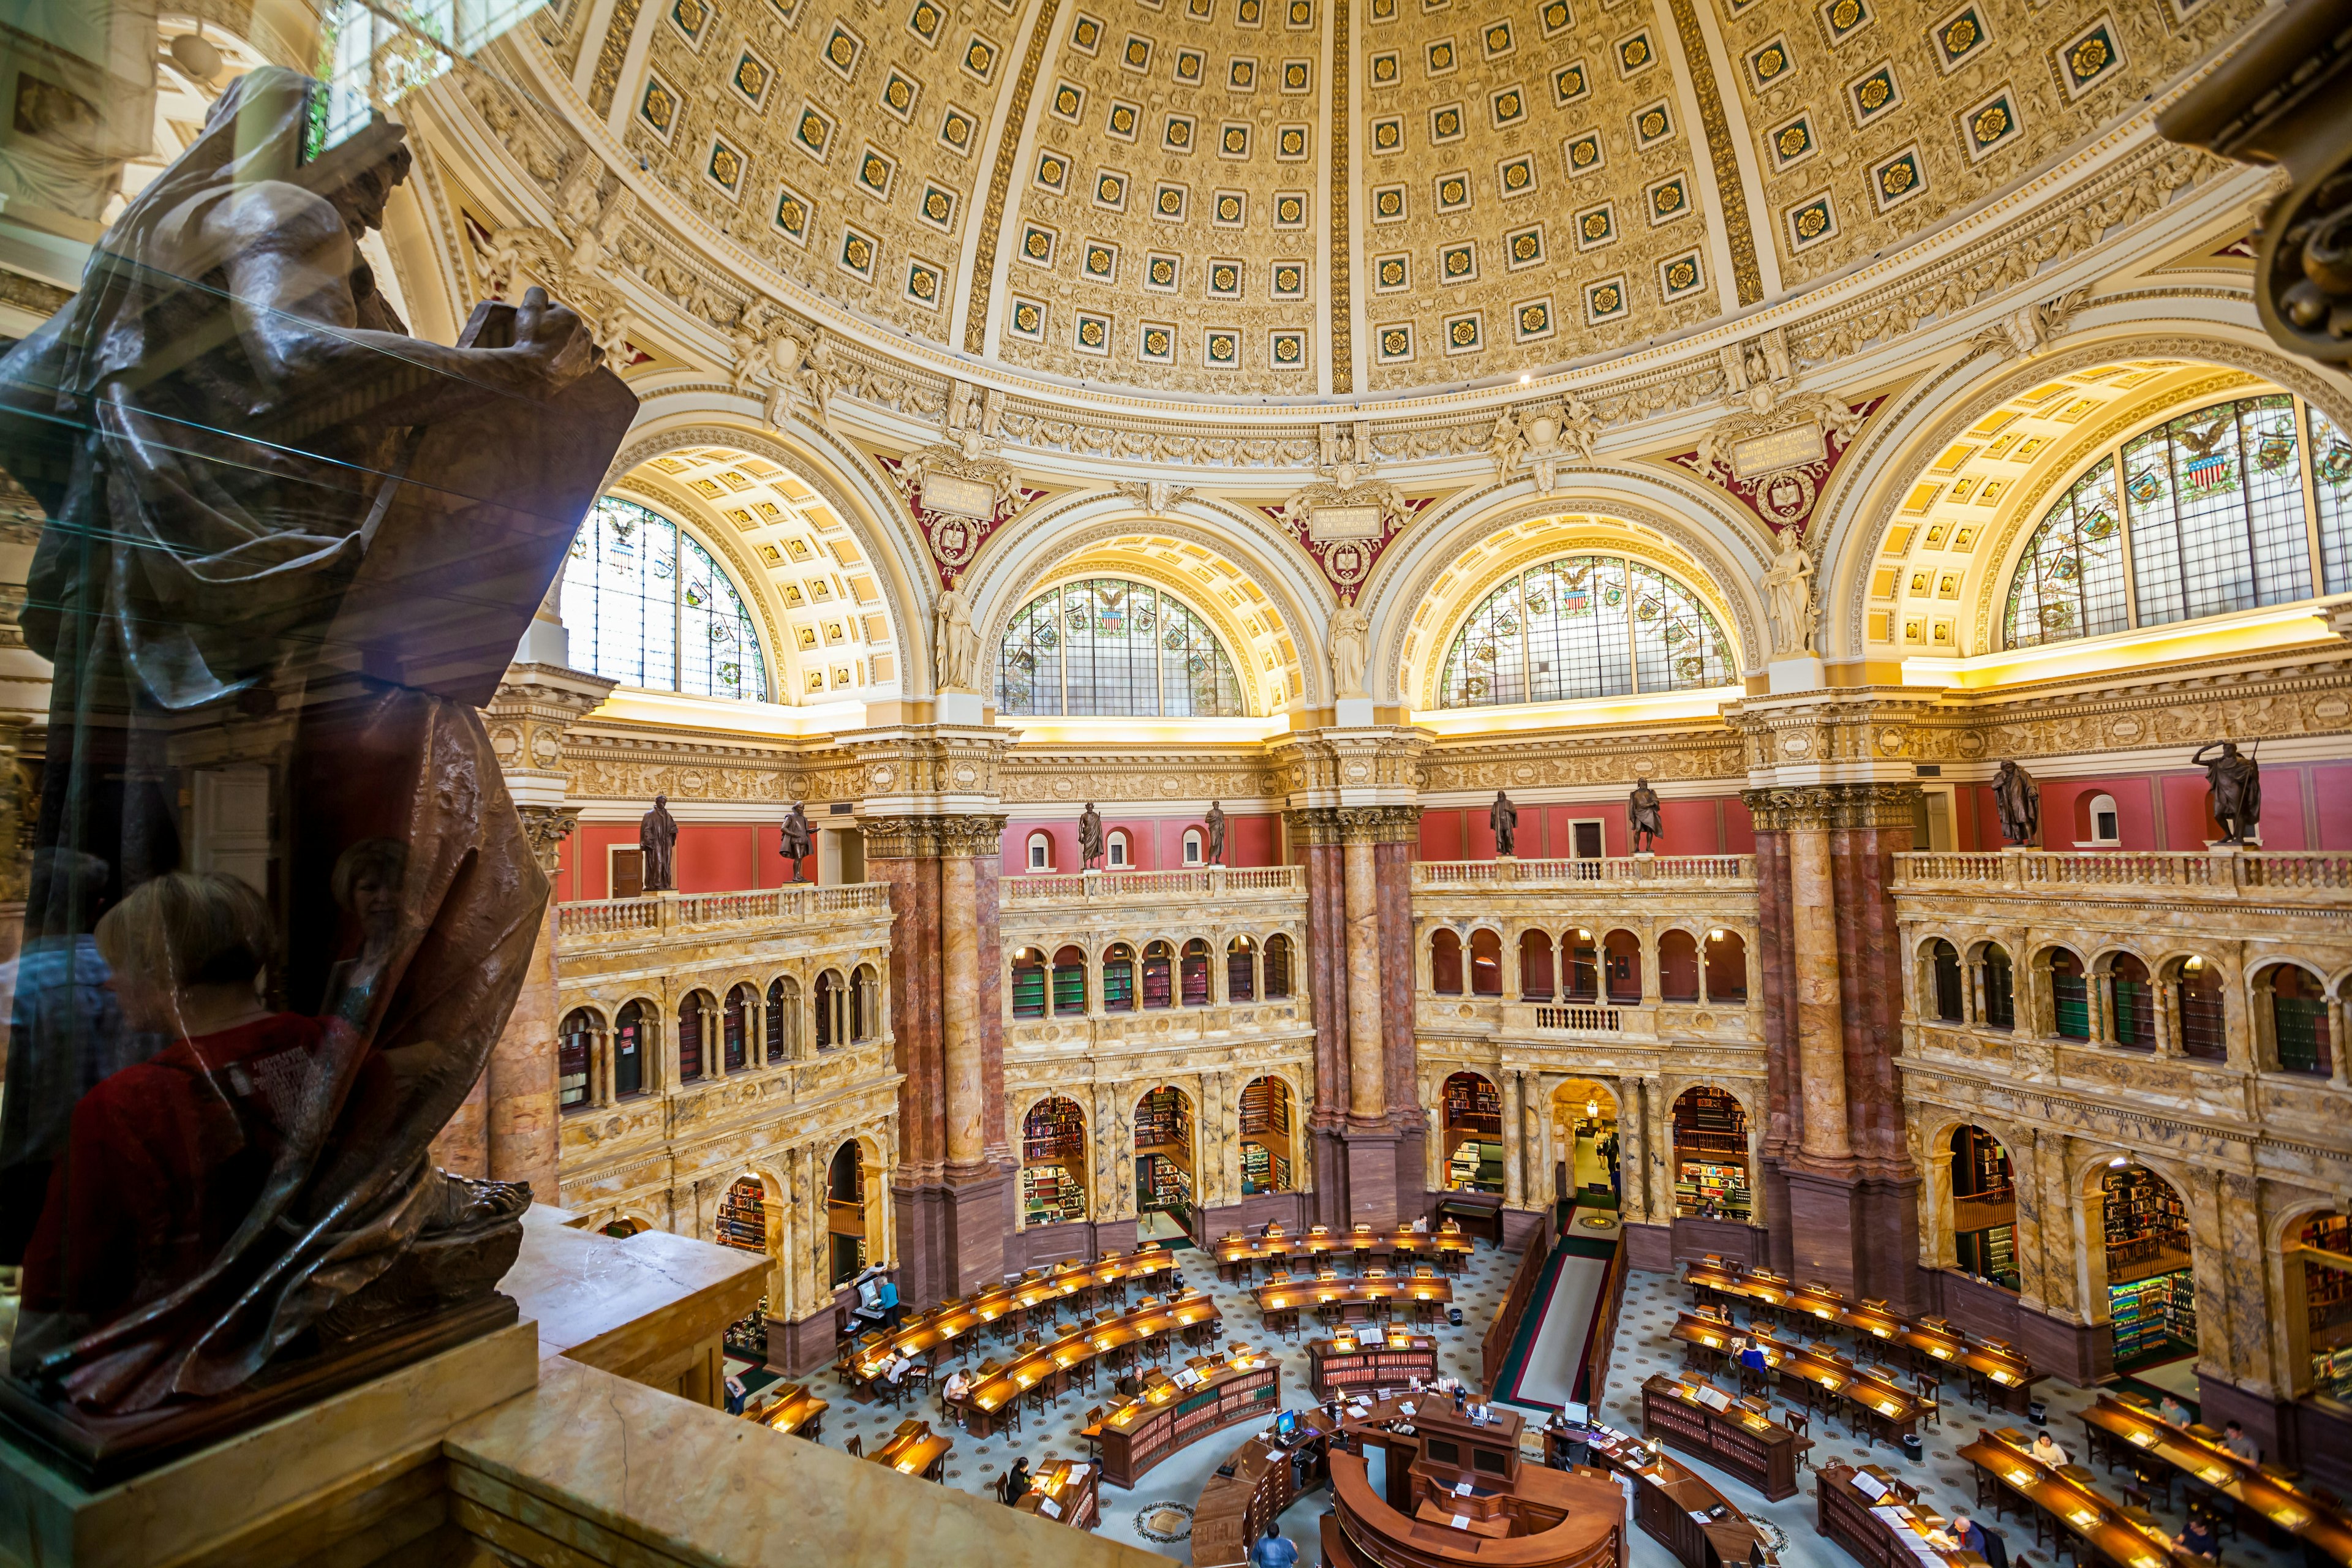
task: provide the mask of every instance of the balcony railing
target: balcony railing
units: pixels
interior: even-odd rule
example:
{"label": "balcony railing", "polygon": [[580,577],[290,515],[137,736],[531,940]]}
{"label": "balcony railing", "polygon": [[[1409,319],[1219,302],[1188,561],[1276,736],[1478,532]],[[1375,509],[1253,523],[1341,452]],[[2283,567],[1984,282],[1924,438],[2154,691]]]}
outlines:
{"label": "balcony railing", "polygon": [[740,925],[751,922],[789,922],[816,918],[888,913],[888,883],[859,883],[830,886],[789,886],[770,889],[689,895],[673,894],[566,903],[558,907],[559,938],[575,938],[634,932],[662,933]]}
{"label": "balcony railing", "polygon": [[2205,852],[2095,851],[2081,852],[2016,850],[1990,853],[1916,852],[1895,856],[1896,889],[1947,888],[1975,889],[2067,888],[2073,889],[2207,889],[2231,897],[2249,889],[2352,894],[2352,853],[2222,849]]}
{"label": "balcony railing", "polygon": [[1220,897],[1239,894],[1304,894],[1304,868],[1297,865],[1243,868],[1213,867],[1161,871],[1099,872],[1007,877],[1001,884],[1001,898],[1004,903],[1037,904],[1084,901],[1105,899],[1160,899]]}
{"label": "balcony railing", "polygon": [[1536,1026],[1539,1028],[1620,1032],[1622,1028],[1622,1015],[1619,1008],[1579,1005],[1539,1005],[1535,1008]]}
{"label": "balcony railing", "polygon": [[1604,858],[1507,859],[1416,862],[1413,868],[1414,888],[1435,890],[1497,885],[1555,887],[1663,883],[1712,886],[1753,885],[1757,875],[1753,856],[1639,856]]}

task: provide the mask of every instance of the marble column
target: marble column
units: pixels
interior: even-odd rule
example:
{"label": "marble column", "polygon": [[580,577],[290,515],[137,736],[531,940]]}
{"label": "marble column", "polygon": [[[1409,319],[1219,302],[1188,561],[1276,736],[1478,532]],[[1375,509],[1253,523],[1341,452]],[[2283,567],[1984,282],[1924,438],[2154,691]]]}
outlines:
{"label": "marble column", "polygon": [[975,876],[970,858],[959,856],[941,860],[941,1030],[946,1105],[945,1155],[950,1167],[969,1171],[980,1167],[983,1144],[982,1053],[977,1007],[980,974],[977,931],[968,915],[975,900]]}
{"label": "marble column", "polygon": [[1349,1111],[1351,1121],[1370,1125],[1382,1120],[1387,1110],[1381,1036],[1379,933],[1373,844],[1368,839],[1357,839],[1343,845],[1343,869],[1347,944],[1349,1058],[1350,1067]]}
{"label": "marble column", "polygon": [[1526,1139],[1522,1110],[1521,1073],[1513,1069],[1502,1069],[1500,1126],[1505,1139],[1505,1206],[1518,1209],[1527,1205],[1524,1174]]}
{"label": "marble column", "polygon": [[1800,1152],[1808,1163],[1834,1167],[1850,1160],[1837,925],[1827,831],[1821,827],[1793,827],[1788,834],[1789,875],[1794,942],[1793,973],[1800,1092],[1804,1112]]}

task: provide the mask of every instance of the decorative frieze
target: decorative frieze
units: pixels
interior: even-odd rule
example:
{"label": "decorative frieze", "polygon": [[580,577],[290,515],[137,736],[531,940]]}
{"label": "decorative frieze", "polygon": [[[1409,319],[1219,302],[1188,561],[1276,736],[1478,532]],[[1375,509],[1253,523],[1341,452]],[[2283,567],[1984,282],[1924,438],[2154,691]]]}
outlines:
{"label": "decorative frieze", "polygon": [[1916,783],[1895,782],[1765,787],[1741,792],[1758,831],[1883,829],[1913,826],[1921,791]]}
{"label": "decorative frieze", "polygon": [[870,858],[930,859],[996,855],[1001,852],[1002,833],[1007,818],[1001,814],[892,816],[861,818],[858,825],[863,834],[866,854]]}

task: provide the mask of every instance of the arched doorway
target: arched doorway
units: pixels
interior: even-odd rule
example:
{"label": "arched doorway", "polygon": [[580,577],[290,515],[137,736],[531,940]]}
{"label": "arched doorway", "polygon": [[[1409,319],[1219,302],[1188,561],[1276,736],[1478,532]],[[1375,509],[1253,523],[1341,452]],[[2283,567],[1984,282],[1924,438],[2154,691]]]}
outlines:
{"label": "arched doorway", "polygon": [[1743,1106],[1728,1090],[1705,1086],[1685,1089],[1672,1107],[1676,1216],[1748,1222],[1753,1211],[1748,1158],[1748,1119]]}
{"label": "arched doorway", "polygon": [[2117,1156],[2097,1173],[2096,1183],[2105,1245],[2105,1282],[2115,1369],[2120,1373],[2194,1354],[2198,1346],[2197,1305],[2191,1239],[2185,1203],[2168,1181],[2124,1156]]}
{"label": "arched doorway", "polygon": [[559,1037],[558,1090],[559,1108],[567,1110],[587,1107],[594,1099],[593,1079],[593,1045],[598,1021],[593,1010],[577,1007],[565,1016]]}
{"label": "arched doorway", "polygon": [[838,1147],[829,1163],[826,1180],[827,1227],[830,1252],[827,1285],[837,1288],[855,1279],[868,1260],[866,1206],[867,1188],[861,1147],[854,1138]]}
{"label": "arched doorway", "polygon": [[1554,1089],[1549,1110],[1558,1156],[1553,1173],[1555,1202],[1577,1197],[1615,1202],[1622,1191],[1619,1168],[1618,1101],[1609,1087],[1594,1080],[1570,1079]]}
{"label": "arched doorway", "polygon": [[[715,1239],[721,1245],[773,1258],[769,1245],[764,1184],[755,1176],[737,1177],[722,1198],[715,1224]],[[751,1311],[728,1327],[723,1336],[727,1352],[763,1365],[767,1355],[766,1321],[770,1301],[764,1293]]]}
{"label": "arched doorway", "polygon": [[1506,1189],[1499,1093],[1494,1083],[1481,1075],[1460,1071],[1446,1079],[1441,1089],[1442,1178],[1446,1190],[1501,1194]]}
{"label": "arched doorway", "polygon": [[1057,1097],[1041,1100],[1024,1115],[1021,1194],[1023,1222],[1030,1226],[1084,1220],[1087,1216],[1087,1131],[1083,1110],[1074,1100]]}
{"label": "arched doorway", "polygon": [[1297,1156],[1296,1121],[1287,1083],[1270,1074],[1252,1080],[1241,1091],[1238,1114],[1242,1163],[1243,1189],[1244,1195],[1292,1192],[1294,1165]]}
{"label": "arched doorway", "polygon": [[1164,1240],[1181,1239],[1192,1233],[1196,1176],[1196,1121],[1192,1100],[1181,1089],[1164,1085],[1143,1093],[1134,1109],[1135,1188],[1139,1215],[1139,1238]]}
{"label": "arched doorway", "polygon": [[612,1046],[614,1099],[627,1098],[644,1092],[647,1087],[645,1074],[647,1011],[640,1001],[632,1000],[623,1006],[616,1017]]}
{"label": "arched doorway", "polygon": [[[2341,1212],[2313,1215],[2294,1231],[2295,1245],[2288,1253],[2301,1274],[2303,1350],[2308,1366],[2309,1392],[2352,1402],[2352,1216]],[[2297,1293],[2291,1288],[2287,1298],[2292,1303]]]}
{"label": "arched doorway", "polygon": [[2007,1149],[1997,1138],[1979,1126],[1965,1123],[1951,1133],[1950,1194],[1956,1264],[1960,1270],[2013,1290],[2020,1288],[2014,1230],[2016,1208],[2013,1172]]}

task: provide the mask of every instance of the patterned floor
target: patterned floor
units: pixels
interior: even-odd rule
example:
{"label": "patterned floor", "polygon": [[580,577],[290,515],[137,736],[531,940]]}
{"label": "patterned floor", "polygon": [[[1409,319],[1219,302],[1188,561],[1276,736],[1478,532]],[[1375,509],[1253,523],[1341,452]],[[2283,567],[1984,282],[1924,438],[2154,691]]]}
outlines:
{"label": "patterned floor", "polygon": [[[1101,1538],[1121,1541],[1189,1563],[1189,1512],[1215,1468],[1249,1433],[1227,1427],[1162,1460],[1133,1491],[1104,1487]],[[1639,1386],[1651,1373],[1680,1367],[1682,1348],[1667,1338],[1687,1293],[1672,1275],[1636,1273],[1631,1277],[1612,1352],[1610,1393],[1600,1415],[1620,1429],[1639,1430]],[[1846,1436],[1819,1436],[1815,1458],[1878,1463],[1920,1485],[1923,1500],[1940,1510],[1974,1502],[1974,1481],[1956,1450],[1985,1426],[2022,1425],[1957,1402],[1943,1428],[1927,1430],[1927,1461],[1912,1466],[1896,1450]],[[983,1495],[1016,1457],[1079,1456],[1086,1450],[1077,1435],[1085,1409],[1098,1397],[1073,1394],[1064,1396],[1051,1427],[1032,1415],[1024,1432],[980,1442],[961,1435],[948,1463],[948,1485]],[[1442,1369],[1476,1386],[1479,1339],[1496,1310],[1519,1257],[1481,1244],[1455,1290],[1465,1326],[1439,1331]],[[1778,1531],[1783,1568],[1855,1568],[1852,1558],[1815,1532],[1816,1504],[1801,1471],[1799,1494],[1774,1504],[1721,1471],[1708,1477],[1736,1507]],[[1307,1403],[1305,1351],[1261,1334],[1254,1304],[1241,1288],[1222,1283],[1202,1254],[1187,1252],[1183,1279],[1215,1295],[1224,1317],[1224,1338],[1279,1350],[1286,1405]],[[935,1399],[903,1413],[856,1404],[830,1372],[810,1381],[831,1402],[824,1442],[837,1448],[852,1435],[876,1446],[908,1414],[919,1414],[941,1427]],[[2084,1440],[2075,1413],[2092,1402],[2094,1392],[2046,1381],[2036,1386],[2049,1406],[2051,1429],[2079,1457]],[[1320,1562],[1314,1543],[1328,1496],[1319,1491],[1304,1498],[1283,1518],[1284,1531],[1301,1550],[1302,1565]],[[2298,1568],[2300,1553],[2276,1550],[2249,1536],[2223,1542],[2224,1568]],[[2057,1568],[2048,1549],[2034,1547],[2032,1525],[2013,1514],[1999,1527],[2021,1568]],[[1668,1550],[1636,1529],[1629,1531],[1628,1568],[1679,1568]],[[2175,1531],[2184,1523],[2177,1488],[2175,1507],[2157,1512]],[[2119,1500],[2119,1477],[2102,1482],[2102,1490]]]}

